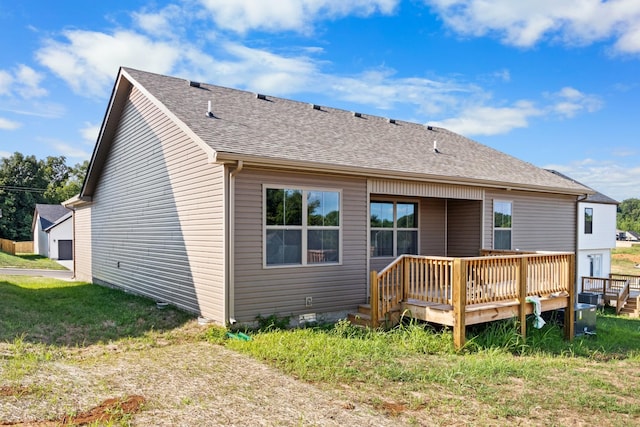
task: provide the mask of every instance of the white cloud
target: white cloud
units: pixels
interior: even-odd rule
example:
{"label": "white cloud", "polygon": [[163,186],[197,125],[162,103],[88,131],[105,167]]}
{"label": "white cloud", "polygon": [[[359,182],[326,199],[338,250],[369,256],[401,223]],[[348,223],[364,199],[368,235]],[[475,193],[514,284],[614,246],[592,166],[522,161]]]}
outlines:
{"label": "white cloud", "polygon": [[83,139],[87,142],[92,144],[96,142],[100,129],[100,125],[96,125],[89,123],[85,123],[83,127],[79,131]]}
{"label": "white cloud", "polygon": [[185,10],[176,5],[170,5],[157,12],[153,13],[149,12],[136,12],[132,13],[132,17],[138,27],[148,34],[160,37],[168,38],[172,39],[181,33],[184,28],[188,27],[188,25],[176,25],[183,22],[185,18]]}
{"label": "white cloud", "polygon": [[571,118],[581,112],[594,112],[598,110],[602,107],[602,102],[598,96],[586,94],[572,87],[564,87],[559,92],[547,95],[547,97],[551,99],[553,103],[550,108],[553,112],[565,118]]}
{"label": "white cloud", "polygon": [[608,160],[583,159],[569,164],[561,165],[555,164],[544,166],[545,168],[557,170],[578,181],[618,201],[622,201],[629,198],[640,198],[640,167],[634,166],[632,162],[626,164],[621,162],[616,162]]}
{"label": "white cloud", "polygon": [[543,115],[543,111],[537,108],[530,101],[518,101],[513,106],[507,107],[502,107],[474,106],[464,109],[458,117],[443,120],[435,122],[429,122],[431,125],[444,127],[458,133],[465,135],[494,135],[507,133],[513,129],[527,127],[531,118]]}
{"label": "white cloud", "polygon": [[49,92],[40,86],[44,76],[30,67],[20,63],[15,69],[10,71],[4,70],[0,70],[0,95],[9,96],[17,96],[24,99],[37,98],[46,96]]}
{"label": "white cloud", "polygon": [[17,122],[13,121],[0,117],[0,130],[15,130],[21,127],[22,123]]}
{"label": "white cloud", "polygon": [[600,41],[614,40],[614,50],[623,53],[640,53],[640,2],[633,0],[521,0],[517,1],[507,0],[424,0],[426,4],[433,6],[446,24],[457,32],[467,35],[480,36],[497,34],[506,44],[524,47],[530,47],[544,40],[550,40],[571,45],[585,45]]}
{"label": "white cloud", "polygon": [[375,13],[392,14],[400,0],[279,0],[275,3],[261,0],[198,0],[209,12],[218,27],[241,33],[254,29],[269,31],[286,31],[309,32],[313,25],[313,21],[319,19],[336,19],[353,14],[361,16],[368,16]]}
{"label": "white cloud", "polygon": [[60,142],[52,142],[51,144],[59,154],[67,158],[76,159],[88,159],[91,157],[91,153],[84,150],[75,146],[66,143]]}
{"label": "white cloud", "polygon": [[11,74],[4,70],[0,70],[0,96],[5,95],[9,95],[11,92],[11,85],[13,81],[13,76],[12,78]]}
{"label": "white cloud", "polygon": [[61,42],[53,40],[46,41],[45,46],[36,52],[36,56],[39,62],[61,78],[72,88],[75,93],[86,96],[103,96],[112,85],[119,66],[126,66],[161,73],[169,73],[181,54],[180,47],[170,43],[154,41],[142,35],[128,31],[118,31],[112,34],[89,31],[65,31],[64,36],[68,42]]}

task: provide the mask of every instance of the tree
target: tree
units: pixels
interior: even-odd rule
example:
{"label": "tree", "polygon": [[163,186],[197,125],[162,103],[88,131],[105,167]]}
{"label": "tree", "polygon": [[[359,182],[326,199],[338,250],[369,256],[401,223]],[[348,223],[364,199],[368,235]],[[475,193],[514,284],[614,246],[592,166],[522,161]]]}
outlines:
{"label": "tree", "polygon": [[37,160],[35,156],[26,156],[16,151],[12,156],[0,159],[0,207],[2,214],[0,221],[0,237],[7,239],[21,241],[32,239],[31,230],[34,210],[37,203],[57,204],[71,197],[79,192],[88,166],[88,161],[71,168],[66,165],[64,156],[55,157],[50,156],[43,160]]}
{"label": "tree", "polygon": [[632,231],[640,234],[640,199],[634,198],[627,199],[620,203],[618,207],[617,224],[617,228],[624,231]]}

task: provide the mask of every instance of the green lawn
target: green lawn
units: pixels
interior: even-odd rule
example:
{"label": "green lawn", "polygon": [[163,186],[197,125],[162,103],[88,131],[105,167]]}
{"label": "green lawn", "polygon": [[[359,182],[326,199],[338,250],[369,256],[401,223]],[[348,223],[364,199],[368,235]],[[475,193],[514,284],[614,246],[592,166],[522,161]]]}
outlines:
{"label": "green lawn", "polygon": [[18,254],[14,256],[0,251],[0,268],[13,268],[36,269],[44,269],[65,270],[65,267],[50,259],[36,254]]}
{"label": "green lawn", "polygon": [[[166,357],[172,347],[186,351],[185,343],[200,351],[210,352],[219,346],[246,354],[291,376],[340,396],[343,400],[366,406],[383,420],[396,420],[398,425],[640,425],[640,320],[617,316],[609,309],[597,313],[597,336],[564,341],[561,326],[550,321],[540,331],[529,325],[526,341],[519,336],[515,321],[503,321],[468,329],[465,349],[456,352],[450,329],[435,329],[420,323],[407,323],[388,331],[363,330],[346,323],[292,330],[279,330],[275,320],[271,328],[263,317],[263,331],[247,331],[251,340],[230,339],[223,328],[198,328],[193,316],[171,307],[159,311],[155,302],[120,291],[94,285],[43,278],[0,276],[0,385],[29,394],[26,398],[10,397],[13,407],[41,395],[50,401],[73,403],[80,393],[96,402],[127,385],[105,380],[110,365],[124,359],[140,386],[149,381],[147,371],[138,366],[136,360],[151,360],[166,375],[163,399],[174,413],[189,414],[195,402],[210,406],[217,386],[233,388],[233,384],[213,384],[196,397],[183,398],[180,387],[171,387],[172,372],[187,369],[194,380],[225,368],[220,364],[193,366],[197,352],[186,358]],[[73,386],[58,389],[58,384],[68,384],[75,372],[92,372],[94,365],[103,367],[98,380],[79,376]],[[50,414],[37,406],[38,398],[24,405],[27,414]],[[255,396],[241,396],[257,403],[261,390],[255,389]],[[156,410],[164,406],[156,401]]]}

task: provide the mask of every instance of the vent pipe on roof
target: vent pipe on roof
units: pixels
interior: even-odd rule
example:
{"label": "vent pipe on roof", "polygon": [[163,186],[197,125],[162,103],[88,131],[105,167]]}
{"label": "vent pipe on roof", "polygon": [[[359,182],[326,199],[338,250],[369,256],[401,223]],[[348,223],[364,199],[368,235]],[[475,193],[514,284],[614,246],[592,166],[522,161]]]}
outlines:
{"label": "vent pipe on roof", "polygon": [[212,103],[210,99],[208,102],[208,106],[206,116],[211,118],[215,116],[213,114],[212,111]]}
{"label": "vent pipe on roof", "polygon": [[437,154],[440,153],[440,152],[437,147],[437,140],[434,140],[433,145],[433,152]]}

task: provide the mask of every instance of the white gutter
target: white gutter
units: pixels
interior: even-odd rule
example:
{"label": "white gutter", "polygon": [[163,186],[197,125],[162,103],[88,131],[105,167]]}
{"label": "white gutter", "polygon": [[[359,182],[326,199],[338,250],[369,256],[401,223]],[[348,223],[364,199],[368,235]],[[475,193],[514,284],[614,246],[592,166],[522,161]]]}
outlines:
{"label": "white gutter", "polygon": [[229,174],[228,218],[228,234],[227,279],[227,285],[228,293],[227,297],[228,307],[228,320],[229,324],[236,324],[235,313],[235,186],[236,176],[242,171],[244,164],[243,160],[238,160],[234,169]]}

